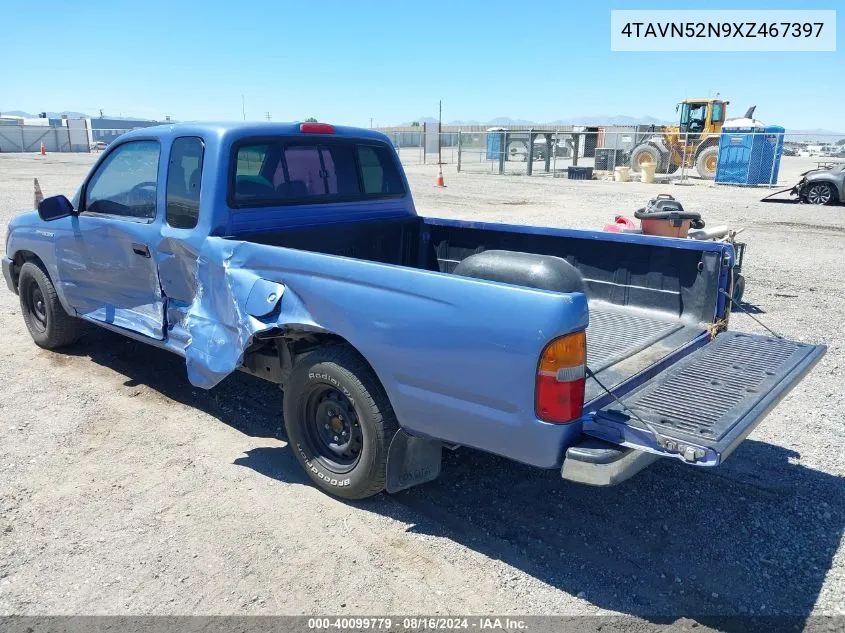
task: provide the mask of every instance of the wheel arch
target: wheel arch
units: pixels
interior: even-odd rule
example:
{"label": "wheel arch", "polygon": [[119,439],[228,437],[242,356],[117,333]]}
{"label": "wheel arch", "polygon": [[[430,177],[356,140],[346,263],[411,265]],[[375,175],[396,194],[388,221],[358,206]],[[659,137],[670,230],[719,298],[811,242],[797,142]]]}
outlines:
{"label": "wheel arch", "polygon": [[10,258],[12,262],[11,272],[14,285],[17,291],[21,269],[25,263],[30,262],[38,264],[49,278],[53,281],[45,264],[41,258],[34,252],[24,249],[19,249]]}
{"label": "wheel arch", "polygon": [[708,137],[701,142],[697,148],[695,154],[694,160],[698,161],[697,160],[701,153],[708,149],[714,147],[719,148],[719,141],[718,137]]}
{"label": "wheel arch", "polygon": [[283,385],[296,363],[308,354],[320,348],[331,346],[346,347],[356,354],[364,362],[378,382],[389,401],[389,394],[384,381],[375,367],[363,352],[342,335],[326,330],[316,330],[311,326],[306,326],[302,324],[279,324],[261,333],[256,338],[260,349],[248,350],[244,353],[244,362],[242,366],[248,373],[257,373],[250,369],[249,355],[261,353],[260,345],[269,341],[275,341],[275,346],[279,361],[279,373],[268,379]]}

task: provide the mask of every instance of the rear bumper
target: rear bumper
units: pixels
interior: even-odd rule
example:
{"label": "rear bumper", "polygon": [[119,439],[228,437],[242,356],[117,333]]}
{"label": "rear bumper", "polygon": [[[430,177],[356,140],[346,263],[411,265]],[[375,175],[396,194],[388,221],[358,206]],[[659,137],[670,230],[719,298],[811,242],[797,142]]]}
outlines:
{"label": "rear bumper", "polygon": [[567,449],[561,472],[562,479],[595,486],[611,486],[626,480],[654,462],[660,456],[635,449],[621,447],[595,439],[587,439]]}
{"label": "rear bumper", "polygon": [[4,256],[2,259],[2,267],[3,275],[10,290],[17,294],[17,288],[13,278],[12,271],[12,260]]}

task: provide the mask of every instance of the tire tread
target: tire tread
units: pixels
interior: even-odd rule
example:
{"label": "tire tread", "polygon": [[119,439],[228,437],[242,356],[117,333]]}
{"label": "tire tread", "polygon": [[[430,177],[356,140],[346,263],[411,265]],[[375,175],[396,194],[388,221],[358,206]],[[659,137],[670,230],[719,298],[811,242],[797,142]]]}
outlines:
{"label": "tire tread", "polygon": [[[300,387],[299,382],[307,377],[307,372],[318,366],[329,368],[343,376],[355,386],[359,393],[356,397],[364,396],[359,406],[367,409],[374,424],[375,441],[383,452],[382,459],[373,464],[372,471],[365,484],[354,489],[338,489],[325,487],[316,478],[310,477],[321,489],[334,495],[349,499],[361,499],[373,496],[383,491],[386,484],[386,469],[387,451],[394,435],[400,429],[395,414],[384,389],[370,366],[357,351],[346,345],[334,345],[323,347],[303,355],[297,362],[288,382],[284,387],[285,392],[293,397]],[[294,411],[292,406],[285,410],[285,425],[290,424],[287,413]],[[298,460],[300,459],[298,452],[294,449]],[[287,436],[291,436],[289,426]]]}
{"label": "tire tread", "polygon": [[[18,284],[21,308],[25,323],[35,343],[44,349],[55,349],[72,344],[77,341],[80,335],[80,323],[78,319],[68,314],[64,309],[58,297],[55,287],[42,263],[38,261],[28,261],[22,265],[18,280]],[[43,337],[37,335],[30,323],[30,317],[24,296],[20,291],[24,282],[28,277],[32,277],[40,287],[46,304],[48,308],[48,328]]]}

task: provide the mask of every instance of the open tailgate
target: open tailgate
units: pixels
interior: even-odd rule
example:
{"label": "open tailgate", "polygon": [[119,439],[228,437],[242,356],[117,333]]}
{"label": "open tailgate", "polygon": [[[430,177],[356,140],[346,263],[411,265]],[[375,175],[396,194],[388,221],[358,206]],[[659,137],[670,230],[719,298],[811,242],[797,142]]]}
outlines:
{"label": "open tailgate", "polygon": [[[634,390],[621,397],[624,407],[615,401],[597,411],[591,420],[584,423],[584,432],[613,443],[661,455],[672,456],[699,466],[715,466],[727,457],[747,436],[768,413],[803,377],[825,353],[826,347],[763,336],[734,332],[725,332]],[[660,434],[657,439],[636,417],[651,425]]]}

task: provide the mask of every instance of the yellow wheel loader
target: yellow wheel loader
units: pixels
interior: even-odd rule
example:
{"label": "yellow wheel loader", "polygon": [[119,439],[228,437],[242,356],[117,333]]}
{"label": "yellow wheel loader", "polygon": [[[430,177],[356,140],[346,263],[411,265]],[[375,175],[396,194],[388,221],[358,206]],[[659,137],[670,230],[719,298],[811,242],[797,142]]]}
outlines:
{"label": "yellow wheel loader", "polygon": [[[719,143],[719,134],[726,118],[728,101],[713,99],[690,99],[679,103],[676,109],[680,111],[680,121],[678,126],[655,128],[652,135],[642,141],[631,151],[631,167],[634,172],[639,172],[644,163],[654,163],[658,173],[673,173],[683,166],[689,169],[695,168],[700,177],[708,179],[715,178],[718,159]],[[751,107],[746,114],[746,118],[752,118],[755,107]]]}

